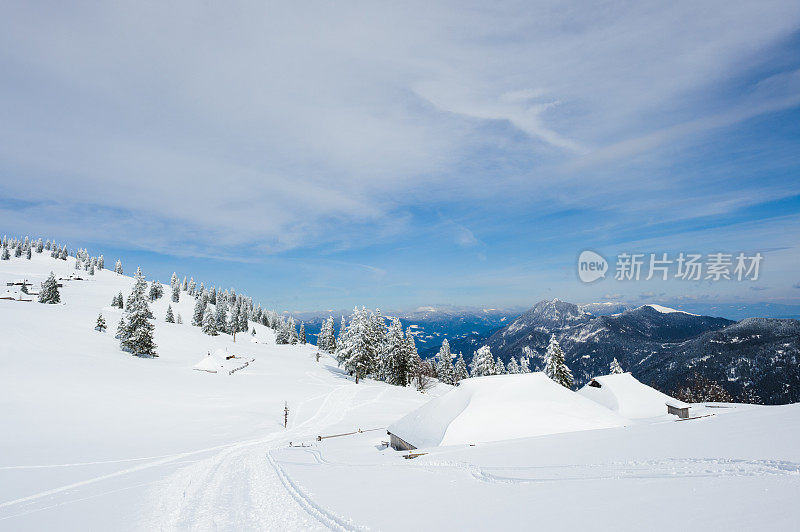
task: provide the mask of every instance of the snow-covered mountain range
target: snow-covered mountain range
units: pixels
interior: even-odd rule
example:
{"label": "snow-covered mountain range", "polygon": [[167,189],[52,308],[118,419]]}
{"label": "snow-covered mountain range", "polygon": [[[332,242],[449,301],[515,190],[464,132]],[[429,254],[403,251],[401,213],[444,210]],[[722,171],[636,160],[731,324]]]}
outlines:
{"label": "snow-covered mountain range", "polygon": [[771,318],[752,318],[736,322],[723,318],[697,315],[654,304],[626,310],[616,314],[595,316],[586,310],[597,307],[590,305],[581,306],[556,299],[541,302],[495,333],[486,342],[494,354],[505,360],[519,356],[525,346],[530,346],[539,357],[537,364],[541,368],[543,356],[551,335],[556,335],[566,354],[566,359],[580,386],[606,370],[613,359],[617,358],[625,370],[633,372],[636,377],[665,391],[674,392],[696,373],[722,384],[735,398],[749,388],[768,404],[782,404],[800,400],[800,321]]}

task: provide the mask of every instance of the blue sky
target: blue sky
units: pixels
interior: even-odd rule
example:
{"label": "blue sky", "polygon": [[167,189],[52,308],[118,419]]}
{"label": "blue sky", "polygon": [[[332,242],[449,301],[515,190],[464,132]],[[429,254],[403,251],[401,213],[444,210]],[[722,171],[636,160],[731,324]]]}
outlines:
{"label": "blue sky", "polygon": [[[692,301],[800,303],[800,14],[798,2],[590,2],[531,2],[486,2],[311,3],[302,8],[264,2],[237,2],[201,7],[194,2],[51,5],[8,1],[0,7],[0,222],[3,233],[43,235],[106,254],[165,281],[174,269],[216,285],[233,286],[280,310],[348,308],[356,304],[394,309],[443,304],[491,307],[527,306],[540,299],[648,301],[690,305]],[[764,253],[761,277],[757,282],[601,281],[586,286],[576,278],[576,259],[585,248],[611,259],[620,252]]]}

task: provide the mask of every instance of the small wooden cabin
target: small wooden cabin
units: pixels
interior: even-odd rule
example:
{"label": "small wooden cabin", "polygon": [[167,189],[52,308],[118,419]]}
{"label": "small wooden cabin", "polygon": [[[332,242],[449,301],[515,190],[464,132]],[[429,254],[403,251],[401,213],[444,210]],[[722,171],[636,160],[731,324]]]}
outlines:
{"label": "small wooden cabin", "polygon": [[685,419],[689,417],[689,406],[683,407],[677,406],[671,405],[673,404],[666,403],[668,414],[675,415],[682,419]]}
{"label": "small wooden cabin", "polygon": [[387,433],[390,437],[390,446],[395,450],[401,451],[406,450],[413,450],[417,448],[396,435],[392,433],[387,431]]}

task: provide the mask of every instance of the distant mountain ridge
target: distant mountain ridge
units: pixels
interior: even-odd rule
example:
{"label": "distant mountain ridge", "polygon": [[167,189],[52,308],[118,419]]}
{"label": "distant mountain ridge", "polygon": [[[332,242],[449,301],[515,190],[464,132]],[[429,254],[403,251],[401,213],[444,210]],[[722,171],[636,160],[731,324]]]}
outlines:
{"label": "distant mountain ridge", "polygon": [[732,395],[738,396],[749,386],[767,405],[800,401],[800,324],[797,320],[770,318],[750,318],[737,322],[723,318],[696,315],[656,305],[646,305],[610,315],[597,316],[587,311],[590,305],[581,306],[556,299],[551,301],[542,301],[488,338],[486,343],[495,355],[506,361],[521,354],[523,347],[528,346],[537,354],[532,366],[542,367],[544,354],[551,335],[555,335],[565,352],[567,362],[575,376],[577,385],[583,385],[594,376],[607,373],[611,360],[617,358],[625,370],[633,372],[634,376],[665,391],[674,392],[696,372],[708,378],[721,382]]}

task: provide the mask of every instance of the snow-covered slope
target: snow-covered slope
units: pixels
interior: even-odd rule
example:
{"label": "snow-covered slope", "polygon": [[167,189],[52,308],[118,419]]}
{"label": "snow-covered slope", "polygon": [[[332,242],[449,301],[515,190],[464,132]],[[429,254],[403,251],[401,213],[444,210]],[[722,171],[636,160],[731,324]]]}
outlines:
{"label": "snow-covered slope", "polygon": [[[138,358],[122,351],[113,334],[122,311],[109,306],[113,295],[130,292],[134,279],[104,269],[86,281],[64,281],[59,306],[0,299],[0,529],[185,529],[189,528],[266,529],[320,527],[320,522],[296,504],[264,457],[267,450],[301,438],[312,440],[316,435],[380,427],[427,401],[428,397],[411,390],[370,381],[355,385],[326,355],[317,363],[313,346],[277,346],[272,331],[256,323],[256,344],[249,334],[238,334],[236,344],[229,335],[208,336],[189,324],[195,300],[182,292],[179,304],[169,301],[169,293],[150,305],[156,317],[155,341],[159,358]],[[0,284],[26,278],[37,288],[52,269],[59,278],[74,272],[74,258],[55,260],[46,254],[0,262]],[[217,349],[254,361],[232,375],[217,375],[192,369]],[[168,303],[183,317],[183,325],[164,322]],[[110,331],[101,334],[93,329],[98,314],[102,310]],[[289,408],[288,430],[283,428],[285,402]]]}
{"label": "snow-covered slope", "polygon": [[387,430],[418,448],[445,445],[480,443],[558,433],[623,426],[627,420],[605,408],[559,385],[542,373],[491,376],[468,379],[446,394],[427,403],[391,425]]}
{"label": "snow-covered slope", "polygon": [[[620,530],[731,529],[792,530],[800,518],[796,501],[800,488],[800,406],[760,407],[733,405],[705,410],[709,417],[555,434],[482,444],[429,448],[426,455],[410,460],[383,445],[387,426],[447,390],[434,390],[430,396],[366,379],[357,385],[325,355],[317,363],[313,346],[275,346],[272,332],[255,324],[257,344],[248,335],[208,337],[189,324],[194,301],[189,298],[173,306],[186,324],[165,324],[166,296],[153,304],[158,359],[137,358],[121,351],[112,333],[92,330],[99,310],[113,332],[120,313],[108,306],[114,293],[129,293],[133,279],[102,270],[89,281],[64,281],[61,306],[0,299],[0,530],[453,530],[525,529]],[[53,269],[58,277],[73,272],[73,262],[35,254],[31,260],[0,261],[0,284],[23,277],[38,283]],[[196,364],[218,349],[253,362],[231,375],[193,370]],[[542,411],[518,411],[519,423],[527,423]],[[289,406],[288,428],[283,427],[285,403]]]}

